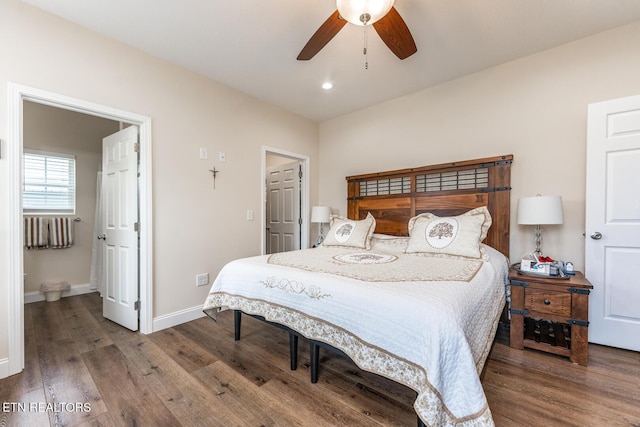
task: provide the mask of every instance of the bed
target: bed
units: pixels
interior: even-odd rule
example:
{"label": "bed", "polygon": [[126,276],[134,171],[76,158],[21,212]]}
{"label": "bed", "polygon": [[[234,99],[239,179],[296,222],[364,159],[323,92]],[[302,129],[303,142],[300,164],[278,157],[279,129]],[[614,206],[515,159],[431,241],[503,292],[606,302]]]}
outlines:
{"label": "bed", "polygon": [[[378,374],[410,387],[418,393],[414,406],[420,425],[494,425],[479,378],[492,343],[499,320],[504,317],[505,287],[508,272],[510,167],[513,155],[495,157],[347,177],[347,218],[335,217],[322,247],[235,260],[226,265],[215,280],[203,307],[204,312],[215,319],[217,313],[228,309],[254,316],[288,330],[292,337],[303,336],[315,345],[321,344],[335,349],[351,358],[361,369]],[[296,352],[292,344],[292,369]]]}

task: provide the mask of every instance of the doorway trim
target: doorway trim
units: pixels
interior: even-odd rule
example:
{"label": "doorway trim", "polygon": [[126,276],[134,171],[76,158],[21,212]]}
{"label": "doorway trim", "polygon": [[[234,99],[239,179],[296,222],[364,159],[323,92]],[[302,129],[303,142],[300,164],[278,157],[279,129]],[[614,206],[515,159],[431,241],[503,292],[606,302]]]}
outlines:
{"label": "doorway trim", "polygon": [[270,154],[288,158],[301,163],[303,178],[301,200],[301,216],[302,220],[301,233],[301,249],[305,249],[309,247],[309,228],[308,213],[310,209],[309,198],[309,176],[310,172],[309,161],[309,156],[308,156],[262,145],[261,176],[261,237],[261,254],[266,254],[266,199],[267,179],[266,175],[267,167],[267,155]]}
{"label": "doorway trim", "polygon": [[9,254],[9,282],[8,323],[9,327],[8,348],[8,359],[9,376],[21,372],[24,368],[24,285],[22,207],[22,166],[21,162],[23,149],[23,101],[29,101],[131,124],[139,127],[140,148],[140,176],[139,197],[140,235],[139,278],[141,307],[140,312],[140,332],[144,334],[153,332],[152,303],[153,277],[152,258],[152,155],[151,118],[122,110],[9,82],[7,88],[8,110],[8,131],[7,152],[10,191],[9,198]]}

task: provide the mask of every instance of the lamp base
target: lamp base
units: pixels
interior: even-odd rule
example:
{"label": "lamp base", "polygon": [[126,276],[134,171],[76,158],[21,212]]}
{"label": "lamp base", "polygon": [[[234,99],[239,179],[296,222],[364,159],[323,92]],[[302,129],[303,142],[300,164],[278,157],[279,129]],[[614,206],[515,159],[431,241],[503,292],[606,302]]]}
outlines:
{"label": "lamp base", "polygon": [[319,246],[323,243],[324,239],[324,232],[323,225],[324,224],[320,223],[320,232],[318,236],[317,241],[314,246],[314,247]]}

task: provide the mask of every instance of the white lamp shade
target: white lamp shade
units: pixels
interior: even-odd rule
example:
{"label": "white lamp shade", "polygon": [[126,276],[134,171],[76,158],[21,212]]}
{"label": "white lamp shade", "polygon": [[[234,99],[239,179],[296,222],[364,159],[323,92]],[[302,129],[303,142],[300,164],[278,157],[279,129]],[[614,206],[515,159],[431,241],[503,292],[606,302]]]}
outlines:
{"label": "white lamp shade", "polygon": [[534,197],[523,197],[518,200],[518,211],[517,220],[518,224],[527,225],[540,225],[563,224],[563,216],[562,201],[560,196],[536,196]]}
{"label": "white lamp shade", "polygon": [[363,27],[365,24],[361,19],[361,15],[369,13],[370,19],[366,23],[366,25],[370,25],[379,20],[386,15],[394,4],[394,0],[337,0],[337,8],[341,16],[349,22]]}
{"label": "white lamp shade", "polygon": [[330,207],[326,206],[313,206],[311,216],[311,222],[316,223],[329,223],[330,219],[331,211]]}

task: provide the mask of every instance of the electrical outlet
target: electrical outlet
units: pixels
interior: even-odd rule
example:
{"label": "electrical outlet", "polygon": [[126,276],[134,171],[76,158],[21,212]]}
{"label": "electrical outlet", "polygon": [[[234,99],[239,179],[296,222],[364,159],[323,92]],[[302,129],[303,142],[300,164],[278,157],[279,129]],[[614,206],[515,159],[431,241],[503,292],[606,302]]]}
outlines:
{"label": "electrical outlet", "polygon": [[247,221],[253,221],[254,219],[254,211],[252,209],[248,209],[247,212],[246,217]]}
{"label": "electrical outlet", "polygon": [[202,159],[208,159],[208,152],[206,148],[200,148],[199,151],[199,158]]}
{"label": "electrical outlet", "polygon": [[197,274],[196,277],[196,285],[197,287],[201,286],[205,286],[208,285],[209,281],[209,274],[207,273],[203,273],[201,274]]}

